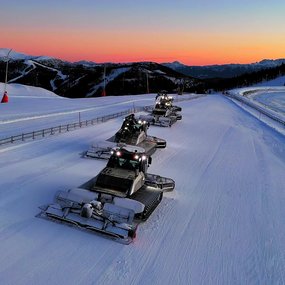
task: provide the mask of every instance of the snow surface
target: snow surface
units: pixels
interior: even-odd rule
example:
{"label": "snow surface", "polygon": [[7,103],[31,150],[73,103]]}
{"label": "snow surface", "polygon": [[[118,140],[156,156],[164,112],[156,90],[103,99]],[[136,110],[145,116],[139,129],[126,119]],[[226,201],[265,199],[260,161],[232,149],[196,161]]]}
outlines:
{"label": "snow surface", "polygon": [[[39,56],[29,55],[12,50],[9,55],[9,59],[16,60],[34,60],[45,61],[56,60],[55,58],[47,56]],[[7,59],[7,55],[10,50],[10,48],[0,48],[0,60],[2,60],[6,61]]]}
{"label": "snow surface", "polygon": [[94,85],[94,86],[91,90],[86,96],[86,97],[90,97],[94,95],[99,88],[103,88],[104,86],[104,84],[106,84],[111,81],[112,81],[116,78],[123,73],[124,73],[130,70],[132,68],[128,67],[121,67],[123,68],[118,68],[114,70],[108,75],[105,76],[105,83],[103,77],[101,83]]}
{"label": "snow surface", "polygon": [[[77,187],[98,173],[106,165],[105,161],[80,158],[80,153],[88,149],[93,141],[107,139],[119,129],[122,119],[118,118],[99,125],[52,137],[11,147],[0,148],[0,253],[0,284],[195,284],[285,284],[285,188],[285,137],[276,132],[242,109],[226,97],[219,95],[210,95],[198,99],[181,102],[183,119],[170,128],[151,127],[148,134],[167,139],[167,148],[154,153],[150,172],[173,178],[176,183],[175,191],[165,194],[161,203],[148,220],[139,226],[137,238],[133,244],[126,246],[98,236],[35,217],[39,212],[39,206],[52,202],[56,191]],[[9,104],[1,104],[0,121],[17,119],[35,115],[84,109],[93,102],[94,112],[112,113],[120,106],[127,109],[130,104],[150,103],[150,95],[134,97],[115,97],[77,100],[61,99],[42,89],[9,85],[11,95]],[[41,122],[31,120],[27,124],[37,128]],[[1,125],[1,135],[7,136],[10,131]],[[41,123],[45,124],[53,117],[47,117]],[[6,124],[14,129],[20,122],[14,125]],[[20,96],[20,90],[27,93]]]}
{"label": "snow surface", "polygon": [[276,86],[285,86],[285,76],[280,76],[276,78],[268,81],[264,81],[256,84],[252,86],[255,87],[259,87]]}
{"label": "snow surface", "polygon": [[53,92],[56,88],[55,83],[55,81],[59,79],[64,80],[67,78],[67,75],[65,75],[60,71],[54,68],[46,66],[46,65],[41,64],[37,62],[35,62],[33,63],[44,68],[57,72],[57,74],[55,78],[51,80],[50,79],[50,84],[52,88]]}
{"label": "snow surface", "polygon": [[[242,97],[242,102],[246,101],[256,106],[261,109],[268,114],[277,118],[281,121],[285,122],[285,86],[275,85],[281,77],[276,79],[276,81],[272,81],[273,85],[271,87],[268,83],[268,86],[256,86],[237,89],[232,90],[228,91],[233,95]],[[285,135],[285,128],[284,124],[277,124],[271,120],[268,116],[263,116],[262,113],[247,106],[240,102],[233,100],[243,108],[248,111],[253,115],[257,117],[265,123],[271,126],[280,132]]]}
{"label": "snow surface", "polygon": [[[23,53],[15,52],[17,51],[12,50],[10,53],[9,57],[10,59],[19,60],[31,59],[35,57],[33,56],[27,55]],[[10,49],[8,48],[0,48],[0,60],[7,60],[7,54],[9,53]]]}
{"label": "snow surface", "polygon": [[18,76],[14,78],[9,80],[8,83],[12,83],[16,81],[30,73],[30,72],[36,68],[35,65],[35,63],[31,60],[25,60],[25,64],[28,66],[22,71],[21,70],[21,74]]}
{"label": "snow surface", "polygon": [[[18,84],[9,84],[7,87],[9,98],[9,104],[0,104],[0,139],[5,137],[50,127],[62,125],[74,122],[78,122],[80,112],[80,119],[83,120],[91,119],[105,115],[108,112],[115,113],[138,106],[152,105],[156,94],[149,94],[145,96],[129,96],[125,97],[121,96],[107,96],[103,98],[71,99],[62,98],[51,92],[41,88],[26,86]],[[0,83],[0,90],[4,90],[4,84]]]}
{"label": "snow surface", "polygon": [[259,105],[260,105],[266,108],[271,109],[277,113],[282,114],[285,118],[285,87],[283,86],[265,86],[261,87],[261,86],[256,87],[252,86],[254,87],[249,87],[231,90],[230,92],[231,92],[237,95],[245,97]]}
{"label": "snow surface", "polygon": [[285,117],[285,86],[283,91],[280,90],[280,91],[273,90],[275,91],[267,91],[259,93],[252,95],[253,99],[254,100],[258,102],[264,106],[268,107],[279,113],[282,113]]}

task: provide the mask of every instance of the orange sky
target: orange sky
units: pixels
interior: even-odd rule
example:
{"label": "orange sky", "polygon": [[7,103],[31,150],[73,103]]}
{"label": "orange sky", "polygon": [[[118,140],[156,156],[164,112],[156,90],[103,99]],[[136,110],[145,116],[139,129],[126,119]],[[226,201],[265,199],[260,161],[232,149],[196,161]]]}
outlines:
{"label": "orange sky", "polygon": [[[241,0],[239,4],[225,5],[226,1],[217,0],[215,7],[209,0],[203,0],[200,5],[181,0],[178,5],[173,5],[173,1],[157,1],[166,4],[162,10],[158,5],[154,5],[152,10],[129,1],[122,1],[123,8],[118,3],[112,6],[110,0],[109,4],[103,4],[98,1],[87,1],[87,7],[77,6],[80,1],[70,0],[69,5],[65,6],[52,0],[50,4],[55,6],[56,12],[50,7],[32,0],[28,0],[25,6],[19,7],[15,10],[7,4],[6,10],[10,10],[15,17],[9,18],[7,14],[0,18],[1,48],[12,48],[16,51],[34,55],[44,55],[56,57],[69,61],[90,60],[97,62],[121,62],[146,61],[167,62],[177,60],[190,65],[199,65],[233,63],[245,63],[254,62],[267,58],[273,59],[285,57],[285,41],[284,32],[285,20],[280,8],[285,8],[284,2],[271,0],[269,8],[261,1],[251,1],[246,10],[242,4],[249,3]],[[11,5],[15,4],[18,0],[11,0]],[[151,5],[151,1],[146,0],[145,4]],[[28,9],[29,2],[33,7]]]}

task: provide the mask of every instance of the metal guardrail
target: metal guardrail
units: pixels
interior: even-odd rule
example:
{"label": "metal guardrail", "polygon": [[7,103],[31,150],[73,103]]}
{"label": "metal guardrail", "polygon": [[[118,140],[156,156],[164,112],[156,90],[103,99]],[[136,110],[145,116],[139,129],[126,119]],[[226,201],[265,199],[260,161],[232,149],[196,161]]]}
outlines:
{"label": "metal guardrail", "polygon": [[[135,107],[127,110],[112,114],[88,120],[57,126],[35,131],[0,139],[0,146],[14,143],[18,142],[22,142],[31,140],[35,140],[37,138],[42,138],[53,135],[58,134],[64,133],[81,128],[94,125],[105,122],[112,119],[133,113],[144,111],[148,111],[152,110],[153,106]],[[197,96],[178,98],[174,99],[175,102],[183,101],[188,100],[195,99],[204,95],[197,95]]]}
{"label": "metal guardrail", "polygon": [[224,94],[231,98],[235,99],[248,106],[256,110],[262,114],[268,117],[284,126],[285,126],[285,120],[284,120],[271,112],[268,110],[257,105],[243,97],[235,94],[228,92]]}
{"label": "metal guardrail", "polygon": [[0,140],[0,146],[7,144],[23,141],[33,140],[37,138],[42,138],[53,135],[67,132],[81,128],[94,125],[101,123],[106,122],[109,120],[136,112],[144,111],[146,107],[137,107],[120,112],[100,117],[95,118],[90,120],[86,120],[74,123],[67,124],[35,131],[13,136],[6,138]]}

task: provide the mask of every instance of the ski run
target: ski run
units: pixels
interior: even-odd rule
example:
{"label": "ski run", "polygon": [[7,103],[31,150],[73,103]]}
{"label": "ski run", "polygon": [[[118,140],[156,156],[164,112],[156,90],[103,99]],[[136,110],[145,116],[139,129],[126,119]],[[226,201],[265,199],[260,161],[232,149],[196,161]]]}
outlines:
{"label": "ski run", "polygon": [[[151,126],[148,134],[167,140],[167,147],[154,153],[150,171],[174,179],[176,185],[173,192],[165,193],[162,201],[146,222],[139,224],[136,240],[129,245],[124,245],[98,235],[84,232],[71,227],[37,218],[39,206],[51,203],[56,192],[76,187],[95,176],[106,165],[106,161],[81,158],[83,154],[95,141],[103,141],[115,134],[122,124],[122,118],[116,118],[105,123],[55,136],[16,145],[0,146],[0,278],[1,284],[140,284],[285,284],[285,140],[284,136],[255,117],[220,93],[191,100],[176,102],[182,109],[183,119],[170,127]],[[27,130],[43,128],[48,124],[55,125],[66,120],[73,120],[69,113],[76,110],[94,117],[128,108],[134,104],[149,105],[154,103],[155,94],[72,100],[59,98],[54,94],[41,89],[10,84],[8,91],[10,103],[0,105],[0,122],[1,138]],[[63,116],[64,111],[69,117]]]}

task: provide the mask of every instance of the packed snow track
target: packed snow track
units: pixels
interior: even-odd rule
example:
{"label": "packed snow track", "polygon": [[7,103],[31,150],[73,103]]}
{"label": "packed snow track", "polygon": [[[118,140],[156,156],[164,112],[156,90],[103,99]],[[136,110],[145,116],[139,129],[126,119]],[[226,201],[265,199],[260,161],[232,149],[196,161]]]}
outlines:
{"label": "packed snow track", "polygon": [[134,244],[125,245],[60,224],[36,218],[40,206],[51,202],[56,192],[78,186],[97,174],[105,165],[106,161],[82,159],[80,154],[96,140],[104,140],[112,136],[121,125],[122,119],[118,118],[100,125],[1,150],[0,171],[1,186],[0,191],[0,279],[2,284],[225,284],[285,284],[285,274],[285,138],[243,110],[228,99],[220,95],[212,95],[198,99],[178,103],[183,109],[183,120],[169,128],[150,127],[149,134],[163,138],[167,141],[167,148],[154,153],[150,171],[174,179],[176,183],[175,191],[165,194],[161,203],[148,220],[139,226]]}

